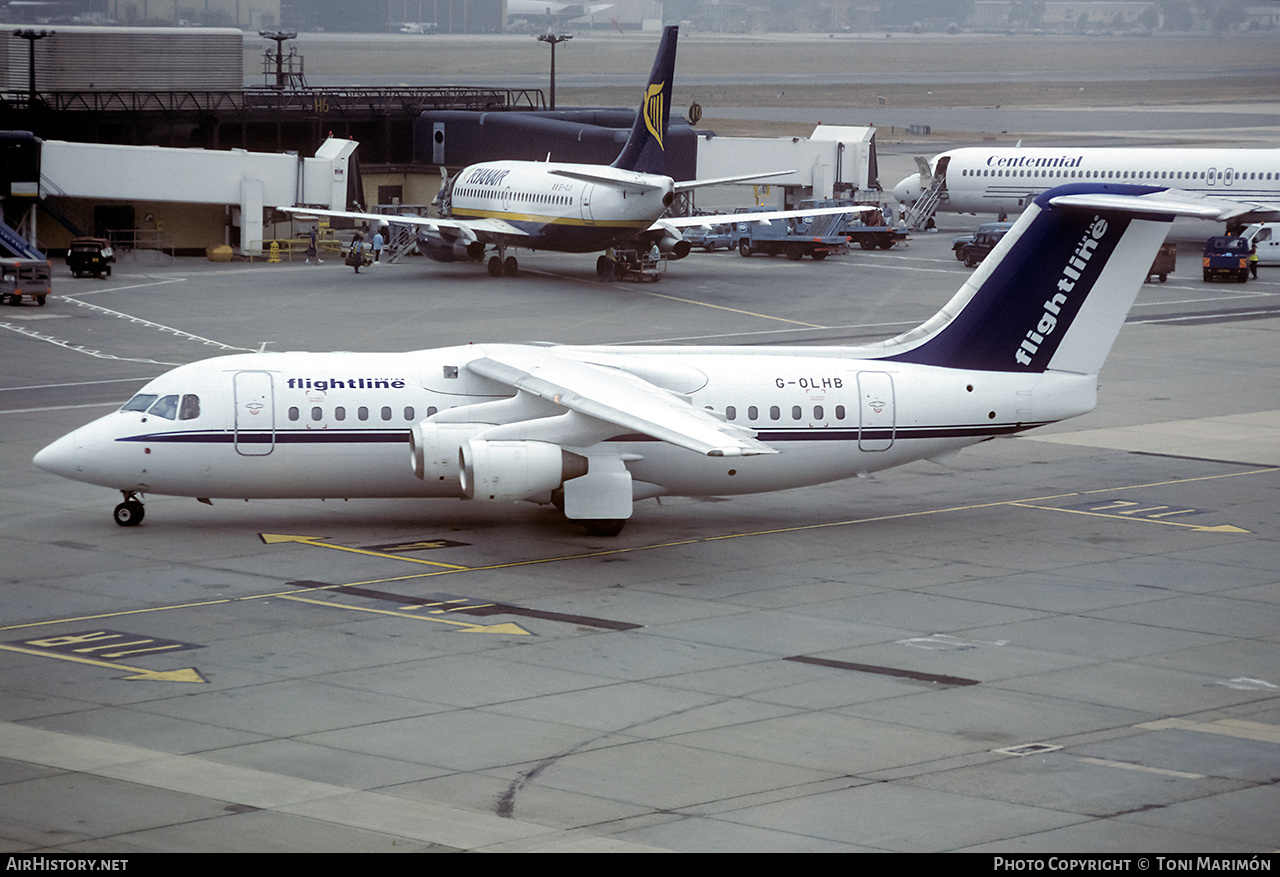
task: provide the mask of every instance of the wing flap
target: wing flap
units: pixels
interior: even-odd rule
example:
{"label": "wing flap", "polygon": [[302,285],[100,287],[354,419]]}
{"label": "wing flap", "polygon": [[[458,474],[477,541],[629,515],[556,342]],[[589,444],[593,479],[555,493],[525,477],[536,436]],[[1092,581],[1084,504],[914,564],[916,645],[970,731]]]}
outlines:
{"label": "wing flap", "polygon": [[804,209],[806,210],[787,210],[705,215],[685,217],[666,217],[655,222],[648,230],[667,230],[700,227],[708,228],[714,224],[751,222],[755,223],[766,223],[778,219],[783,219],[837,214],[869,212],[880,208],[864,205]]}
{"label": "wing flap", "polygon": [[748,456],[778,453],[775,449],[755,439],[752,430],[725,423],[709,411],[696,408],[674,394],[626,372],[602,366],[561,358],[546,350],[504,345],[484,346],[485,355],[467,364],[469,372],[494,380],[599,421],[614,424],[624,431],[644,434],[707,456]]}
{"label": "wing flap", "polygon": [[378,224],[400,224],[435,232],[451,232],[486,242],[494,242],[511,238],[528,238],[528,233],[505,221],[491,218],[467,219],[468,220],[425,217],[409,214],[383,214],[296,207],[281,207],[277,209],[302,219],[321,216],[343,218]]}

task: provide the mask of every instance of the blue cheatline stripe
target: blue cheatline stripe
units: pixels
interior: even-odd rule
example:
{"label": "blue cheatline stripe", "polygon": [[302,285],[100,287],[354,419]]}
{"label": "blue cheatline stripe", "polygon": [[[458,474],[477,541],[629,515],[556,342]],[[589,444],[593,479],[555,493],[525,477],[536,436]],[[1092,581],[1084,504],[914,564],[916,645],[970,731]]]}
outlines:
{"label": "blue cheatline stripe", "polygon": [[[1044,425],[1050,421],[924,426],[905,426],[859,429],[855,427],[806,427],[759,429],[756,437],[763,442],[852,441],[875,439],[907,440],[949,438],[980,438],[1011,434]],[[161,433],[123,437],[116,440],[123,442],[144,442],[154,444],[260,444],[273,442],[277,444],[408,444],[409,430],[334,430],[330,429],[268,432],[235,432],[230,430],[212,431],[208,430]],[[656,442],[661,440],[643,434],[628,433],[605,440],[611,442]]]}

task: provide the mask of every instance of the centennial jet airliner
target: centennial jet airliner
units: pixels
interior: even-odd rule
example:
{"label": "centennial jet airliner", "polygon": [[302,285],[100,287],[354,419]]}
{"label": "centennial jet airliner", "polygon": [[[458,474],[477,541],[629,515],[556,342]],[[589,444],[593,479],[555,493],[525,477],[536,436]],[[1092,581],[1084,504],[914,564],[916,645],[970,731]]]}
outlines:
{"label": "centennial jet airliner", "polygon": [[1030,148],[1018,147],[966,147],[942,153],[927,162],[917,157],[921,171],[898,182],[893,195],[901,203],[913,204],[936,183],[941,185],[939,212],[1012,214],[1018,212],[1044,192],[1054,187],[1077,182],[1097,182],[1160,186],[1182,190],[1188,198],[1219,209],[1215,219],[1242,227],[1249,223],[1280,219],[1280,149],[1140,148]]}
{"label": "centennial jet airliner", "polygon": [[787,170],[677,183],[667,174],[664,147],[668,126],[678,27],[665,27],[643,100],[629,136],[616,160],[609,166],[558,162],[496,161],[466,167],[445,185],[440,197],[442,219],[300,208],[281,208],[297,215],[338,216],[378,224],[392,222],[416,227],[418,249],[438,262],[481,261],[489,251],[488,270],[491,276],[514,276],[518,271],[518,260],[506,250],[515,248],[575,253],[599,252],[634,239],[645,251],[655,244],[671,258],[683,258],[691,249],[680,229],[731,221],[767,222],[773,219],[874,209],[852,207],[752,213],[746,221],[741,215],[660,218],[679,192],[701,187],[789,174]]}
{"label": "centennial jet airliner", "polygon": [[551,502],[598,535],[620,532],[636,499],[668,495],[711,496],[765,492],[833,481],[953,452],[972,444],[1086,413],[1095,405],[1098,374],[1175,214],[1205,217],[1206,207],[1178,202],[1165,189],[1079,183],[1037,197],[994,251],[937,314],[913,331],[868,347],[652,347],[483,344],[401,353],[261,353],[220,357],[180,367],[151,381],[120,409],[53,442],[35,457],[36,466],[60,475],[123,492],[114,519],[123,526],[142,521],[144,493],[210,498],[456,497],[479,502]]}

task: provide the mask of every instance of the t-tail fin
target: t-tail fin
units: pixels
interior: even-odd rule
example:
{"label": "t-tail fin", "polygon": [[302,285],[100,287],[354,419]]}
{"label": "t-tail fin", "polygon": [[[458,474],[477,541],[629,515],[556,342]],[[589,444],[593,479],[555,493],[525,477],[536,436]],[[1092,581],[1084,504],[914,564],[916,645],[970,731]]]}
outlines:
{"label": "t-tail fin", "polygon": [[1179,193],[1152,187],[1082,183],[1058,187],[1038,197],[953,299],[927,323],[885,344],[902,352],[888,354],[882,359],[964,369],[1031,373],[1051,370],[1095,375],[1102,366],[1175,216],[1217,217],[1217,210],[1176,200]]}
{"label": "t-tail fin", "polygon": [[667,176],[665,153],[665,141],[667,136],[678,32],[678,26],[669,26],[664,28],[658,50],[641,105],[631,132],[621,152],[611,166],[620,169]]}

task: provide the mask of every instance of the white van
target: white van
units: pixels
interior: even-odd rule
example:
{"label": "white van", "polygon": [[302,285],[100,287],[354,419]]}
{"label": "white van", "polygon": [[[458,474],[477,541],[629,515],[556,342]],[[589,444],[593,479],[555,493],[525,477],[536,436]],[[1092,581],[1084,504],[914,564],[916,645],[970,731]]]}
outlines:
{"label": "white van", "polygon": [[1280,223],[1264,223],[1249,225],[1240,236],[1246,239],[1252,245],[1257,245],[1258,265],[1280,265]]}

